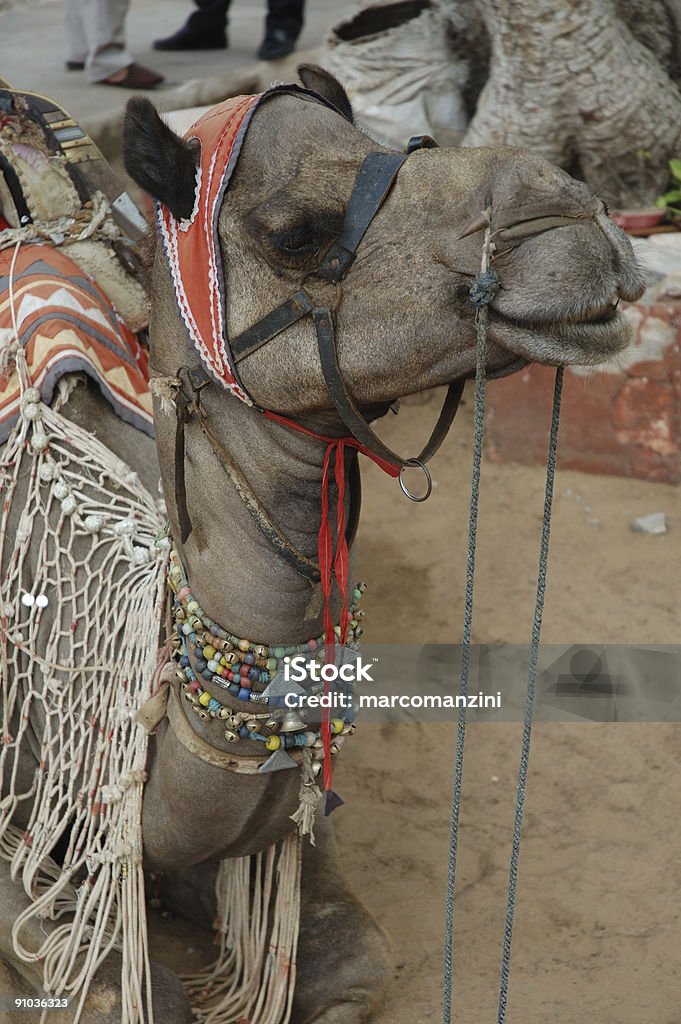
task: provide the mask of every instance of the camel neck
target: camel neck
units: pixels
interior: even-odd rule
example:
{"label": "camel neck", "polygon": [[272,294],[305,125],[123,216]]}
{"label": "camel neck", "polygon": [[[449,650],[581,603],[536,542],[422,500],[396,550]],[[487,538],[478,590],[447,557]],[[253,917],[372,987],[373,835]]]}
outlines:
{"label": "camel neck", "polygon": [[[185,544],[177,546],[194,595],[210,618],[233,633],[253,641],[271,644],[296,644],[320,635],[323,628],[323,599],[320,582],[311,582],[292,567],[266,538],[196,420],[191,420],[185,431],[185,481],[192,531]],[[322,477],[326,444],[272,422],[240,402],[211,389],[201,400],[213,433],[252,495],[284,537],[306,558],[317,563],[317,545],[321,516]],[[177,543],[179,534],[174,498],[174,415],[164,413],[158,425],[157,440],[172,529]],[[332,516],[338,495],[332,483],[329,504]],[[337,593],[333,605],[334,618],[338,616],[340,601]]]}

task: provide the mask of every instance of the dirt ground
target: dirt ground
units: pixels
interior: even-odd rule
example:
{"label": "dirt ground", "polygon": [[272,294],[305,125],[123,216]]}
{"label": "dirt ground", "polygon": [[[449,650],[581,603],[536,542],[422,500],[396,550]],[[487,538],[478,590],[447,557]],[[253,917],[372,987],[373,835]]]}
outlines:
{"label": "dirt ground", "polygon": [[[681,730],[676,724],[538,724],[534,731],[520,872],[508,1016],[509,1024],[577,1024],[678,1024],[681,1020],[681,905],[677,896],[681,883]],[[375,1024],[422,1024],[440,1019],[443,911],[454,739],[454,725],[367,725],[362,726],[337,762],[334,780],[347,803],[335,816],[346,873],[358,894],[391,936],[395,954],[395,980]],[[679,640],[681,495],[678,488],[561,471],[558,478],[543,640],[548,643],[673,643]],[[363,466],[364,504],[357,550],[357,576],[368,580],[366,639],[377,642],[457,642],[461,630],[470,467],[470,399],[434,465],[435,490],[429,502],[417,506],[401,498],[396,484],[371,465]],[[496,998],[521,726],[486,722],[469,726],[461,829],[456,927],[454,1020],[474,1024],[496,1020]],[[484,464],[474,632],[475,641],[527,642],[531,626],[544,479],[542,468]],[[436,415],[435,395],[405,401],[399,418],[390,417],[381,432],[398,451],[413,451]],[[158,924],[167,959],[184,970],[211,947],[174,923]],[[628,525],[634,517],[658,510],[667,512],[667,536],[632,534]]]}

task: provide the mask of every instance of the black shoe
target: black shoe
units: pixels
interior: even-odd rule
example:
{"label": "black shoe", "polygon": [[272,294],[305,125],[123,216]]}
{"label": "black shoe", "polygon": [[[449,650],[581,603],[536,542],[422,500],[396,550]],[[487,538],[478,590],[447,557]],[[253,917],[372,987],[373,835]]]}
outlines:
{"label": "black shoe", "polygon": [[281,29],[273,29],[268,32],[257,50],[256,55],[260,60],[269,61],[280,59],[285,57],[292,53],[295,47],[296,39],[287,34],[285,30]]}
{"label": "black shoe", "polygon": [[227,35],[224,31],[216,33],[199,33],[185,25],[172,35],[162,39],[156,40],[153,44],[154,49],[163,51],[210,50],[224,49],[228,47]]}

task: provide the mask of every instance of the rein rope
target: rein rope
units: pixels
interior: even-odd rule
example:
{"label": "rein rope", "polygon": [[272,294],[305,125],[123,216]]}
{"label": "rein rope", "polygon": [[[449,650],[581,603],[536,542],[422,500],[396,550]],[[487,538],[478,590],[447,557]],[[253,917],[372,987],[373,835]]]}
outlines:
{"label": "rein rope", "polygon": [[[504,1024],[506,1017],[514,917],[516,904],[518,871],[536,687],[537,668],[546,585],[563,375],[563,367],[558,367],[556,373],[549,444],[535,606],[529,654],[528,677],[516,799],[501,961],[497,1024]],[[499,282],[496,271],[489,265],[495,246],[491,240],[488,209],[483,215],[487,224],[484,237],[481,268],[469,293],[476,310],[476,359],[472,472],[459,695],[467,698],[469,689],[475,567],[485,405],[487,340],[489,316],[488,307],[497,293]],[[455,751],[448,865],[445,902],[443,1024],[452,1024],[454,928],[457,859],[467,717],[465,699],[459,702]]]}

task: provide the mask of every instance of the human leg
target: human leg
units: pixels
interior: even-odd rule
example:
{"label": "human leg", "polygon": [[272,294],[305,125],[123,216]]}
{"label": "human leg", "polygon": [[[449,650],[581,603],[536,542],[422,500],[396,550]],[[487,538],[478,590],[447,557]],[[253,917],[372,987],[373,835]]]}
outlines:
{"label": "human leg", "polygon": [[74,69],[85,66],[88,52],[88,46],[82,20],[80,0],[66,0],[65,7],[66,66],[70,69]]}
{"label": "human leg", "polygon": [[149,88],[163,81],[163,77],[155,72],[136,64],[125,44],[125,20],[130,0],[67,0],[66,21],[68,51],[71,55],[68,59],[67,66],[76,67],[81,63],[80,58],[84,56],[88,82],[124,86],[130,88]]}
{"label": "human leg", "polygon": [[292,52],[303,25],[304,0],[269,0],[266,24],[265,36],[257,52],[257,56],[263,60],[273,60],[283,58]]}
{"label": "human leg", "polygon": [[192,12],[183,26],[172,35],[155,41],[154,48],[161,50],[197,50],[226,48],[227,44],[226,26],[228,19],[228,11],[230,0],[194,0],[197,9]]}
{"label": "human leg", "polygon": [[304,0],[269,0],[266,21],[266,36],[276,30],[281,30],[295,42],[302,31],[304,16]]}

